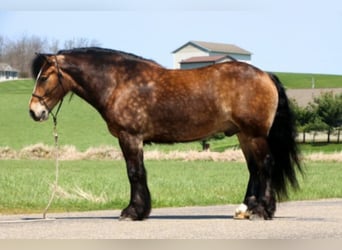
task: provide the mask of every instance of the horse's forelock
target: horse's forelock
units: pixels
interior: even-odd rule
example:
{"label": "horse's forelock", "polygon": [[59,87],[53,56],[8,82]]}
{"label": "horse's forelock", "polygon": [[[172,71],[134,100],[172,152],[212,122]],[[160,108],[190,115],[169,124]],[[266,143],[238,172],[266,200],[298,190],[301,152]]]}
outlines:
{"label": "horse's forelock", "polygon": [[33,60],[31,66],[31,70],[32,76],[33,78],[37,78],[38,75],[45,61],[46,61],[45,56],[44,54],[36,54],[36,56]]}
{"label": "horse's forelock", "polygon": [[53,54],[48,54],[36,53],[36,57],[32,60],[31,69],[31,71],[32,77],[37,78],[38,75],[40,71],[44,64],[44,62],[49,62],[48,57],[55,55]]}

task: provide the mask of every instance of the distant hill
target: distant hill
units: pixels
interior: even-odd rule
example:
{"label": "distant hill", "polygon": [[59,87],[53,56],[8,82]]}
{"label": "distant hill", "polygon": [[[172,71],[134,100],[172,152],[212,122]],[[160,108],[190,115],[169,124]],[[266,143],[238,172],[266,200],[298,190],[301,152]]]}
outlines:
{"label": "distant hill", "polygon": [[332,92],[335,94],[342,93],[342,75],[311,74],[309,73],[290,73],[276,72],[273,74],[276,74],[284,85],[287,90],[288,97],[295,100],[301,106],[306,106],[309,102],[313,102],[314,97],[318,97],[320,95],[324,92]]}
{"label": "distant hill", "polygon": [[312,86],[312,85],[314,81],[314,87],[317,88],[342,88],[342,75],[329,75],[321,74],[299,73],[292,73],[274,72],[280,79],[281,81],[287,89],[306,89],[310,88],[311,90]]}

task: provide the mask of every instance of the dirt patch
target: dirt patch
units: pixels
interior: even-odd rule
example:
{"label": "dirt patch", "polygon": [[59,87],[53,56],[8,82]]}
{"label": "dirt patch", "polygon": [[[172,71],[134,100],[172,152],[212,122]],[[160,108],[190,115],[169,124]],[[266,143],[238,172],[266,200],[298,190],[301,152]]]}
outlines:
{"label": "dirt patch", "polygon": [[303,107],[307,106],[310,101],[312,103],[315,97],[319,97],[322,93],[330,92],[334,92],[332,93],[337,94],[342,93],[342,88],[326,88],[318,89],[289,89],[286,91],[289,98],[291,99],[295,99],[298,104],[298,105]]}

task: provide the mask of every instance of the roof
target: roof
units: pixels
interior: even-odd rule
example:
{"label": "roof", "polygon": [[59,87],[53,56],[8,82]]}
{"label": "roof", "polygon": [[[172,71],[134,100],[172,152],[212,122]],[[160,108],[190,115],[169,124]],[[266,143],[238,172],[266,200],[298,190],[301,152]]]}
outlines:
{"label": "roof", "polygon": [[199,41],[189,41],[189,42],[180,47],[172,52],[172,53],[176,53],[177,52],[183,48],[189,45],[191,45],[208,52],[214,52],[225,53],[236,54],[251,55],[251,52],[248,51],[237,46],[232,44],[218,43]]}
{"label": "roof", "polygon": [[181,61],[181,64],[187,63],[191,63],[208,62],[217,62],[227,58],[235,61],[236,60],[228,55],[219,55],[217,56],[205,56],[193,57],[185,59]]}
{"label": "roof", "polygon": [[5,63],[0,63],[0,71],[5,71],[18,72],[18,70],[10,66],[9,64]]}

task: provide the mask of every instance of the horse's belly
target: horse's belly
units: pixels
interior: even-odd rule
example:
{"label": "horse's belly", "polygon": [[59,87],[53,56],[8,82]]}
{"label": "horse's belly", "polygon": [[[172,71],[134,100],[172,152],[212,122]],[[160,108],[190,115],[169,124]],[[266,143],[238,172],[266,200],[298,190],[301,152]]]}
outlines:
{"label": "horse's belly", "polygon": [[213,118],[205,121],[199,122],[193,122],[188,120],[178,121],[174,121],[167,123],[162,124],[158,124],[158,126],[154,126],[153,138],[150,138],[151,141],[158,142],[184,142],[200,140],[211,136],[214,134],[221,132],[225,133],[228,137],[238,132],[238,128],[232,122],[228,120],[222,121]]}

